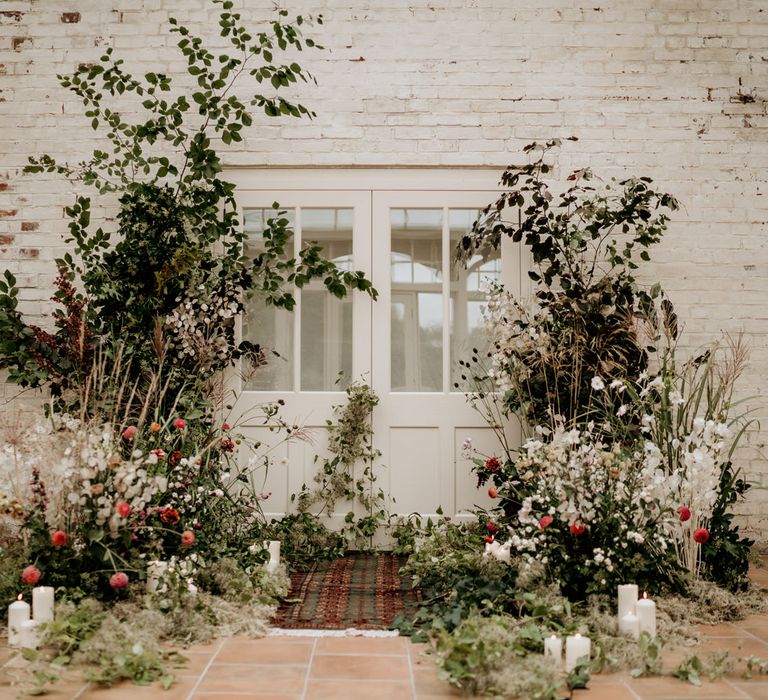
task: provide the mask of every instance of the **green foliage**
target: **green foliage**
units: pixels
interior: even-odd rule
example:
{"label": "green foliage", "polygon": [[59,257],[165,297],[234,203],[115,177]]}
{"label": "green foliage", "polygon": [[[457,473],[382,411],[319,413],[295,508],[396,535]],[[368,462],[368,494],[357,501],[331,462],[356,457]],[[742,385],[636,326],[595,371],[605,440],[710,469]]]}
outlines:
{"label": "green foliage", "polygon": [[498,250],[504,236],[526,245],[536,269],[528,273],[537,286],[534,296],[538,307],[535,318],[508,319],[508,323],[522,336],[538,334],[544,325],[549,343],[543,351],[538,348],[525,349],[513,359],[512,386],[504,398],[507,413],[515,413],[531,426],[551,424],[552,411],[564,417],[566,423],[589,420],[590,379],[596,375],[608,378],[634,378],[647,366],[647,353],[633,319],[646,317],[659,288],[647,293],[638,286],[633,272],[639,267],[635,259],[650,260],[647,249],[661,240],[671,213],[679,206],[673,196],[653,190],[650,178],[631,178],[605,185],[602,193],[590,184],[594,176],[588,168],[575,171],[567,179],[573,184],[560,195],[553,195],[544,177],[552,170],[547,155],[561,143],[557,138],[544,144],[530,143],[523,151],[535,155],[528,164],[508,167],[500,183],[509,189],[485,209],[471,231],[459,241],[457,255],[462,262],[490,250]]}
{"label": "green foliage", "polygon": [[738,524],[734,523],[735,515],[732,511],[733,506],[742,499],[750,486],[740,475],[732,463],[728,462],[722,467],[718,496],[709,525],[710,541],[702,550],[702,574],[706,579],[733,590],[745,590],[749,585],[749,558],[755,541],[740,534]]}
{"label": "green foliage", "polygon": [[658,636],[652,637],[646,632],[642,632],[638,641],[638,646],[641,653],[641,663],[630,671],[630,675],[634,677],[660,675],[663,667],[662,650],[664,646],[664,640]]}
{"label": "green foliage", "polygon": [[[173,395],[197,386],[196,400],[205,407],[211,374],[240,359],[262,363],[265,355],[259,344],[236,342],[234,317],[243,311],[247,296],[258,292],[268,304],[290,309],[295,305],[293,290],[319,278],[337,298],[354,289],[377,295],[362,273],[337,269],[316,244],[306,244],[296,257],[284,254],[290,233],[287,219],[276,203],[263,238],[261,251],[250,259],[242,253],[246,235],[239,222],[234,185],[222,179],[217,139],[225,145],[242,141],[244,130],[253,125],[252,107],[269,116],[313,116],[309,109],[281,97],[280,91],[313,77],[295,62],[279,63],[281,53],[320,46],[301,32],[314,19],[300,16],[289,22],[287,11],[280,9],[264,31],[249,32],[230,0],[214,0],[220,7],[220,35],[228,40],[232,54],[212,52],[187,28],[171,17],[171,31],[179,36],[178,47],[197,86],[191,95],[168,76],[153,71],[134,78],[109,47],[96,63],[81,65],[73,75],[59,76],[60,84],[82,99],[87,119],[111,142],[110,152],[96,149],[90,159],[76,165],[61,164],[48,155],[30,159],[26,172],[56,172],[96,188],[101,193],[118,192],[120,206],[115,233],[91,226],[91,198],[80,194],[66,212],[70,220],[66,241],[74,250],[56,261],[60,272],[54,299],[63,307],[53,315],[57,330],[49,334],[25,322],[17,307],[18,288],[10,272],[0,284],[0,367],[9,368],[11,380],[23,386],[49,386],[56,397],[84,383],[95,350],[117,353],[118,344],[124,348],[128,377],[135,381],[164,362]],[[130,123],[109,101],[131,95],[142,103],[145,119]],[[247,99],[237,94],[235,85],[244,73],[270,85],[275,94],[258,93]]]}
{"label": "green foliage", "polygon": [[434,636],[436,660],[441,669],[441,675],[469,694],[481,693],[489,695],[499,694],[504,697],[521,697],[539,700],[555,700],[561,697],[560,689],[563,684],[557,664],[542,655],[545,630],[532,623],[500,615],[488,617],[475,611],[452,631],[436,626]]}

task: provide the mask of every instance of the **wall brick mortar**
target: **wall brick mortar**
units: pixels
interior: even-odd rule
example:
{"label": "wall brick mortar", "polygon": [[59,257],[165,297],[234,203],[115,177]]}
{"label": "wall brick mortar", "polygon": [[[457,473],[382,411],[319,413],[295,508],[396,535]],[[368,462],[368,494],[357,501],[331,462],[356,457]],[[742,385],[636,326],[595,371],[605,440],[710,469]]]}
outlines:
{"label": "wall brick mortar", "polygon": [[[319,113],[314,122],[277,122],[258,117],[240,149],[227,154],[227,162],[264,165],[365,165],[496,166],[520,159],[520,150],[528,140],[573,135],[581,139],[561,152],[558,173],[589,164],[603,177],[647,174],[680,197],[683,204],[645,277],[662,280],[677,303],[694,344],[723,329],[744,330],[753,347],[747,393],[768,396],[768,129],[768,8],[761,0],[679,0],[664,7],[649,0],[583,4],[572,0],[414,0],[406,4],[351,0],[293,0],[286,5],[297,12],[323,12],[327,24],[317,33],[328,52],[302,54],[301,63],[318,75],[319,87],[302,86],[296,94]],[[214,6],[185,0],[72,0],[56,6],[24,0],[5,0],[0,13],[0,154],[0,252],[4,265],[25,277],[24,307],[35,313],[47,308],[52,276],[50,261],[62,251],[63,207],[71,202],[74,189],[54,176],[21,176],[27,154],[45,152],[73,161],[84,159],[98,142],[81,113],[81,103],[57,85],[55,75],[97,59],[105,46],[114,46],[136,74],[152,70],[178,75],[185,68],[162,21],[171,13],[219,46]],[[741,456],[752,478],[768,484],[763,436],[755,432]],[[272,0],[235,0],[241,12],[255,24],[269,18]],[[758,515],[765,494],[754,497],[744,509],[747,524],[768,537],[768,518]],[[739,103],[740,79],[742,92],[755,94],[755,103]],[[132,105],[126,101],[120,111],[130,116]],[[109,209],[96,209],[95,220]],[[758,415],[768,415],[760,401]]]}

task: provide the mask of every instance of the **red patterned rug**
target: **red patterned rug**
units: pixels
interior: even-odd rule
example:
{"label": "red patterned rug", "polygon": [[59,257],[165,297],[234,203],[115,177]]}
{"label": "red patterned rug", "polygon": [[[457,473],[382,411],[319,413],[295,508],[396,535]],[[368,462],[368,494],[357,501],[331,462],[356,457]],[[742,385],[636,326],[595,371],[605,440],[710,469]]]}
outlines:
{"label": "red patterned rug", "polygon": [[272,623],[279,628],[308,629],[389,629],[393,619],[398,613],[413,615],[418,608],[419,592],[411,586],[409,578],[398,575],[407,558],[388,554],[349,553],[342,558],[331,561],[317,562],[304,571],[291,574],[291,589],[287,601],[280,606]]}

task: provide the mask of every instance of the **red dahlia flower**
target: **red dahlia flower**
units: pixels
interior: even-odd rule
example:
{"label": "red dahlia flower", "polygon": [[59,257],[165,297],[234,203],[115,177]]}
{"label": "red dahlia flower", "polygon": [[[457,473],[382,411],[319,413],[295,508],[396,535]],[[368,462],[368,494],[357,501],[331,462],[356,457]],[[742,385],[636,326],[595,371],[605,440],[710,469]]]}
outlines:
{"label": "red dahlia flower", "polygon": [[130,515],[131,509],[130,505],[125,501],[120,501],[116,504],[115,509],[117,513],[120,517],[125,518]]}
{"label": "red dahlia flower", "polygon": [[710,539],[710,535],[709,531],[703,528],[699,528],[694,532],[693,537],[694,541],[700,544],[704,544]]}
{"label": "red dahlia flower", "polygon": [[186,426],[186,423],[184,419],[180,418],[176,418],[173,422],[173,427],[179,430],[183,430]]}
{"label": "red dahlia flower", "polygon": [[137,432],[137,426],[128,426],[123,432],[122,437],[127,441],[132,441]]}
{"label": "red dahlia flower", "polygon": [[40,579],[42,575],[39,569],[34,565],[28,565],[22,572],[21,577],[24,583],[29,585],[33,585],[37,584]]}
{"label": "red dahlia flower", "polygon": [[495,487],[491,486],[488,490],[488,495],[491,499],[495,499],[498,495],[498,491]]}
{"label": "red dahlia flower", "polygon": [[124,588],[128,585],[129,581],[127,574],[123,572],[115,572],[110,578],[109,582],[111,587],[116,590]]}
{"label": "red dahlia flower", "polygon": [[181,542],[182,546],[187,547],[192,546],[195,541],[195,534],[190,530],[185,530],[181,535]]}
{"label": "red dahlia flower", "polygon": [[570,531],[573,535],[577,536],[581,536],[585,531],[585,525],[579,521],[575,521],[570,527]]}
{"label": "red dahlia flower", "polygon": [[552,516],[550,515],[545,515],[540,519],[539,524],[541,529],[544,529],[551,525],[554,520]]}
{"label": "red dahlia flower", "polygon": [[679,519],[682,523],[688,521],[691,517],[691,513],[690,509],[686,506],[682,506],[677,509],[679,515]]}
{"label": "red dahlia flower", "polygon": [[56,530],[51,535],[51,543],[56,547],[62,547],[66,545],[68,540],[68,537],[65,531],[60,530]]}

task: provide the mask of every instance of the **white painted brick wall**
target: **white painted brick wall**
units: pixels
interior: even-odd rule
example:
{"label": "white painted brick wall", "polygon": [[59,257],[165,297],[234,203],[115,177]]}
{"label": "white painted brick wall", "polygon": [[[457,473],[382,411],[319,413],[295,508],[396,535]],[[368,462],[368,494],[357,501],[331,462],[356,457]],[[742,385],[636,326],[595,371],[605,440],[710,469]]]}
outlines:
{"label": "white painted brick wall", "polygon": [[[520,158],[520,149],[528,140],[573,135],[580,137],[560,155],[561,171],[589,164],[604,177],[646,174],[680,198],[684,208],[679,212],[646,278],[662,280],[687,325],[690,343],[704,342],[721,331],[745,331],[752,348],[752,360],[742,386],[763,419],[768,388],[768,102],[768,5],[762,0],[591,0],[296,0],[285,4],[292,10],[325,14],[326,24],[317,35],[329,51],[303,53],[302,63],[316,74],[320,86],[302,88],[299,96],[319,113],[315,122],[257,120],[241,149],[226,156],[232,164],[340,166],[362,165],[503,166]],[[21,176],[27,155],[44,152],[75,161],[89,154],[95,142],[76,100],[58,86],[55,75],[97,58],[105,46],[114,46],[136,73],[157,70],[175,75],[184,71],[164,22],[170,13],[202,35],[216,27],[215,14],[206,0],[68,0],[55,4],[30,0],[4,0],[0,10],[0,247],[4,265],[21,275],[23,307],[36,314],[45,309],[53,275],[50,262],[60,249],[64,206],[72,200],[72,189],[58,178]],[[740,456],[759,485],[768,485],[764,437],[752,430]],[[768,491],[755,490],[746,509],[749,524],[768,539]],[[268,17],[273,0],[241,0],[235,4],[254,24]],[[755,93],[755,103],[737,102],[740,90]]]}

